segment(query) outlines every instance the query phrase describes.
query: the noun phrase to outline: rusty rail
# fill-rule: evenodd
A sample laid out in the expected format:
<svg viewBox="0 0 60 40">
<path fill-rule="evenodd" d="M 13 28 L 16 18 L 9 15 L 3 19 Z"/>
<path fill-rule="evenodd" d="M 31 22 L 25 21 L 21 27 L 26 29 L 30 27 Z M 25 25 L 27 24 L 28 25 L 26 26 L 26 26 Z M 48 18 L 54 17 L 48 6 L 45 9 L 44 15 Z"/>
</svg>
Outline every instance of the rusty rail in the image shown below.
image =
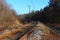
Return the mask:
<svg viewBox="0 0 60 40">
<path fill-rule="evenodd" d="M 33 33 L 33 28 L 36 27 L 37 22 L 34 22 L 34 25 L 26 29 L 27 30 L 23 32 L 16 40 L 22 40 L 23 39 L 24 40 L 24 37 L 27 37 L 32 31 Z"/>
<path fill-rule="evenodd" d="M 33 30 L 32 29 L 34 28 L 37 22 L 34 22 L 32 23 L 33 25 L 27 28 L 26 31 L 25 31 L 21 34 L 20 34 L 18 38 L 15 39 L 17 40 L 22 39 L 24 35 L 28 34 L 26 35 L 28 36 Z M 1 36 L 0 35 L 0 40 L 1 40 L 6 37 L 13 35 L 17 32 L 22 31 L 20 29 L 16 29 L 11 32 L 6 34 L 5 34 Z"/>
<path fill-rule="evenodd" d="M 18 29 L 15 30 L 9 33 L 5 34 L 1 36 L 0 35 L 0 40 L 4 38 L 12 35 L 15 34 L 15 33 L 21 31 Z"/>
<path fill-rule="evenodd" d="M 0 36 L 0 40 L 9 36 L 11 36 L 18 32 L 22 32 L 24 28 L 25 29 L 30 25 L 32 24 L 29 23 L 24 25 L 23 24 L 23 28 L 21 27 L 23 29 L 17 29 L 11 30 L 11 32 L 1 35 Z"/>
</svg>

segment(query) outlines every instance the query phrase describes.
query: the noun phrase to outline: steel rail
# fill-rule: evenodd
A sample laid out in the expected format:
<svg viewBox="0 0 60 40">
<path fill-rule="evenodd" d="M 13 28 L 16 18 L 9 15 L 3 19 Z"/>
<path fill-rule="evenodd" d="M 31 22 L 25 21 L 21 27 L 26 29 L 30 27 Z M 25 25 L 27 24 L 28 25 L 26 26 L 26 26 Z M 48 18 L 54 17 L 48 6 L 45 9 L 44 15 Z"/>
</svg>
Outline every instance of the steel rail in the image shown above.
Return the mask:
<svg viewBox="0 0 60 40">
<path fill-rule="evenodd" d="M 20 35 L 17 39 L 16 37 L 16 40 L 21 40 L 24 36 L 24 35 L 28 34 L 29 35 L 32 31 L 33 33 L 33 28 L 36 27 L 37 22 L 34 22 L 34 25 L 26 29 L 26 31 L 25 31 L 21 34 Z"/>
</svg>

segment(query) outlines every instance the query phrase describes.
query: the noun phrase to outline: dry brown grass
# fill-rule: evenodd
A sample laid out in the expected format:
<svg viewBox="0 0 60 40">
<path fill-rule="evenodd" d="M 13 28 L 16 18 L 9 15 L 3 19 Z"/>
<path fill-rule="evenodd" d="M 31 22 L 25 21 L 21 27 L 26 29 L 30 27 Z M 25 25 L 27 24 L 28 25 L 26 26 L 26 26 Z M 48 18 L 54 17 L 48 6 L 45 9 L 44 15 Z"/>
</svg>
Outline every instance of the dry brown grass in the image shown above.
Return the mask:
<svg viewBox="0 0 60 40">
<path fill-rule="evenodd" d="M 0 28 L 1 32 L 0 35 L 0 39 L 6 38 L 7 37 L 11 37 L 9 36 L 14 37 L 11 35 L 15 35 L 16 33 L 22 33 L 20 32 L 26 31 L 24 30 L 30 26 L 32 26 L 32 24 L 28 23 L 29 24 L 25 24 L 19 23 L 18 21 L 16 22 L 15 23 L 10 25 L 6 27 L 2 27 Z M 17 36 L 19 34 L 16 35 Z M 13 39 L 13 38 L 12 37 L 12 39 Z"/>
<path fill-rule="evenodd" d="M 42 40 L 60 40 L 60 35 L 59 35 L 54 31 L 45 25 L 41 23 L 40 23 L 36 26 L 40 26 L 40 27 L 42 31 Z"/>
<path fill-rule="evenodd" d="M 9 28 L 3 29 L 4 27 L 3 28 L 1 27 L 2 29 L 1 29 L 3 32 L 1 33 L 1 35 L 0 35 L 0 39 L 5 40 L 6 39 L 6 40 L 15 40 L 20 35 L 21 32 L 24 32 L 26 28 L 29 28 L 29 26 L 32 26 L 33 24 L 30 23 L 27 23 L 27 24 L 22 24 L 22 23 L 20 23 L 17 21 L 17 22 L 15 22 L 15 24 L 12 24 L 12 25 L 8 26 Z M 60 36 L 58 34 L 56 34 L 56 32 L 54 32 L 52 29 L 48 28 L 46 25 L 43 24 L 43 23 L 39 23 L 35 26 L 40 28 L 42 32 L 42 36 L 41 36 L 42 37 L 42 40 L 60 40 Z M 4 31 L 4 30 L 6 30 Z M 16 26 L 17 25 L 17 26 Z M 2 29 L 3 29 L 3 30 Z M 7 30 L 8 30 L 8 31 Z"/>
</svg>

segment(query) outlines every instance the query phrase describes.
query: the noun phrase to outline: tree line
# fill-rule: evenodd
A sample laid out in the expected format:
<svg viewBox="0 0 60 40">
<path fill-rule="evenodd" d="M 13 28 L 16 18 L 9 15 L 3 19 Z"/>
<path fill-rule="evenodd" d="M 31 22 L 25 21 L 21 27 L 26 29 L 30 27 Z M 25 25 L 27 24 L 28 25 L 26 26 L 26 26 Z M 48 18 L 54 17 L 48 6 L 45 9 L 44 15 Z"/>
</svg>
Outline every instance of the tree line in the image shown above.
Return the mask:
<svg viewBox="0 0 60 40">
<path fill-rule="evenodd" d="M 50 1 L 48 6 L 47 6 L 43 9 L 35 11 L 33 11 L 29 14 L 30 13 L 23 15 L 21 15 L 25 17 L 21 18 L 22 20 L 20 21 L 25 22 L 38 21 L 40 21 L 46 23 L 60 23 L 60 7 L 59 2 L 54 2 Z"/>
</svg>

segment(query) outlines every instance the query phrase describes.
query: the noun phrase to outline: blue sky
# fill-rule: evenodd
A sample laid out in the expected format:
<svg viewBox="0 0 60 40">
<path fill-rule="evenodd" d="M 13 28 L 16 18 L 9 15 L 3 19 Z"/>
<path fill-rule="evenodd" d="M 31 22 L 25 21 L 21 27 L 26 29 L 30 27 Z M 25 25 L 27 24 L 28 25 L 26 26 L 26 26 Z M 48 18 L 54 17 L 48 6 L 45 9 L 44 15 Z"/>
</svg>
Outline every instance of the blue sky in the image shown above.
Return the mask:
<svg viewBox="0 0 60 40">
<path fill-rule="evenodd" d="M 6 0 L 8 4 L 10 4 L 13 9 L 16 10 L 17 13 L 20 14 L 24 14 L 29 12 L 28 4 L 29 6 L 30 4 L 30 11 L 35 10 L 36 11 L 37 10 L 41 10 L 39 9 L 43 8 L 48 5 L 49 0 Z"/>
</svg>

